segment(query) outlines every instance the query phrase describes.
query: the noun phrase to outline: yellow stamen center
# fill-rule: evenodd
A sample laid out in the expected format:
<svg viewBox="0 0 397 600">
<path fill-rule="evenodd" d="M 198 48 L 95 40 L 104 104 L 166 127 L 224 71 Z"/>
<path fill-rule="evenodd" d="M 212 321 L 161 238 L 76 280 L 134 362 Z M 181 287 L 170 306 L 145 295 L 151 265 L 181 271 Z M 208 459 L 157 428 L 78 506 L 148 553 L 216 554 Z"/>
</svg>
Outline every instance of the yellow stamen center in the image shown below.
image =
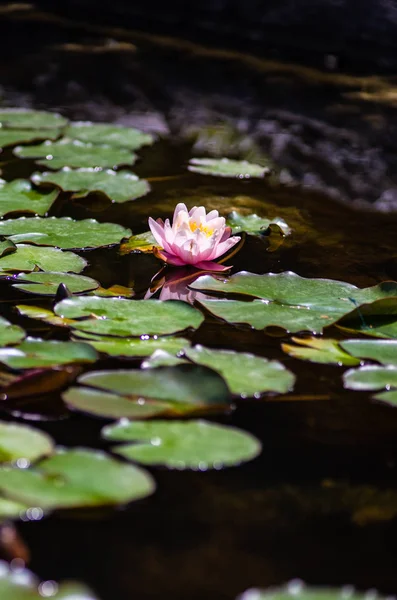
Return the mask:
<svg viewBox="0 0 397 600">
<path fill-rule="evenodd" d="M 210 237 L 214 232 L 214 230 L 209 227 L 202 224 L 202 223 L 198 224 L 194 221 L 189 221 L 189 226 L 191 231 L 194 233 L 198 230 L 203 233 L 208 237 Z"/>
</svg>

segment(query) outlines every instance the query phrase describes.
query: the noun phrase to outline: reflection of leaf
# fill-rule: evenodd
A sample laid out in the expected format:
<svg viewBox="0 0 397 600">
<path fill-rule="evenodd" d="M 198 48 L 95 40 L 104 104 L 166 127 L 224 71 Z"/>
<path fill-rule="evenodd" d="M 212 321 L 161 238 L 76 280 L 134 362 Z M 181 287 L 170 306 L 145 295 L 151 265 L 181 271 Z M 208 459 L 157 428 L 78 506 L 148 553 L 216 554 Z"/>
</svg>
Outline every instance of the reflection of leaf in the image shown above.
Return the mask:
<svg viewBox="0 0 397 600">
<path fill-rule="evenodd" d="M 120 423 L 103 428 L 103 434 L 106 439 L 124 442 L 136 442 L 132 444 L 125 444 L 114 447 L 113 451 L 131 460 L 145 464 L 164 465 L 170 468 L 204 470 L 237 465 L 255 458 L 261 451 L 261 444 L 255 437 L 248 433 L 233 427 L 216 424 L 201 420 L 192 420 L 180 422 L 160 421 Z"/>
<path fill-rule="evenodd" d="M 153 136 L 134 128 L 130 128 L 118 125 L 103 123 L 77 122 L 71 122 L 67 128 L 65 133 L 68 137 L 86 142 L 90 142 L 96 144 L 101 144 L 105 143 L 110 146 L 117 147 L 127 148 L 131 150 L 136 150 L 147 145 L 151 145 L 154 141 Z"/>
<path fill-rule="evenodd" d="M 52 453 L 54 446 L 52 439 L 46 434 L 29 426 L 13 423 L 0 422 L 0 462 L 15 462 L 20 459 L 26 461 L 22 464 L 25 468 L 29 463 Z"/>
<path fill-rule="evenodd" d="M 197 310 L 185 303 L 176 301 L 164 302 L 157 300 L 145 300 L 133 301 L 121 298 L 103 298 L 92 296 L 81 296 L 64 300 L 56 305 L 54 309 L 55 314 L 70 319 L 76 319 L 72 324 L 72 328 L 96 334 L 115 335 L 125 337 L 153 335 L 166 335 L 184 330 L 188 328 L 198 328 L 203 320 L 203 315 Z"/>
<path fill-rule="evenodd" d="M 69 273 L 59 272 L 34 272 L 29 274 L 21 273 L 14 280 L 16 283 L 12 286 L 18 289 L 35 294 L 46 295 L 56 295 L 59 285 L 64 284 L 72 294 L 76 294 L 96 289 L 99 285 L 98 282 L 88 277 Z"/>
<path fill-rule="evenodd" d="M 223 177 L 233 177 L 241 179 L 248 179 L 252 177 L 257 178 L 261 178 L 270 173 L 270 168 L 250 163 L 246 161 L 240 161 L 224 158 L 217 159 L 205 158 L 191 158 L 188 169 L 193 172 L 207 175 L 211 175 Z"/>
<path fill-rule="evenodd" d="M 293 337 L 292 340 L 295 344 L 282 344 L 282 350 L 292 357 L 317 363 L 328 364 L 346 365 L 350 366 L 360 364 L 359 360 L 341 349 L 337 340 L 312 337 L 308 338 L 299 338 Z"/>
<path fill-rule="evenodd" d="M 49 341 L 27 337 L 22 343 L 15 347 L 0 348 L 0 362 L 13 369 L 21 369 L 43 367 L 48 367 L 72 363 L 87 363 L 94 362 L 97 358 L 97 353 L 90 345 L 83 343 L 65 341 L 65 342 L 53 340 Z"/>
<path fill-rule="evenodd" d="M 45 218 L 33 217 L 0 221 L 0 234 L 5 236 L 15 243 L 25 242 L 40 245 L 56 246 L 65 249 L 102 247 L 119 243 L 121 239 L 130 235 L 131 231 L 119 225 L 112 223 L 100 223 L 93 219 L 86 219 L 77 221 L 67 217 L 58 218 L 54 217 Z"/>
<path fill-rule="evenodd" d="M 102 452 L 82 449 L 60 450 L 51 457 L 38 463 L 34 469 L 21 469 L 5 467 L 0 468 L 0 490 L 11 499 L 47 509 L 113 505 L 122 504 L 145 497 L 153 493 L 155 486 L 154 482 L 148 472 L 133 466 L 121 463 Z"/>
<path fill-rule="evenodd" d="M 74 168 L 86 167 L 113 168 L 118 165 L 130 165 L 134 163 L 136 159 L 136 155 L 132 152 L 123 148 L 117 148 L 107 145 L 96 145 L 66 138 L 54 142 L 48 141 L 41 144 L 29 146 L 17 146 L 14 150 L 14 154 L 21 158 L 33 158 L 39 164 L 55 170 L 66 166 Z"/>
<path fill-rule="evenodd" d="M 92 168 L 71 169 L 66 167 L 59 171 L 55 172 L 35 173 L 32 177 L 32 181 L 36 184 L 53 184 L 65 191 L 74 192 L 73 198 L 82 198 L 86 196 L 91 192 L 100 192 L 104 194 L 113 202 L 119 203 L 129 201 L 144 196 L 150 191 L 150 187 L 147 181 L 139 179 L 136 175 L 125 171 L 99 170 Z"/>
<path fill-rule="evenodd" d="M 292 389 L 295 377 L 279 361 L 272 361 L 247 353 L 242 353 L 229 350 L 215 350 L 206 348 L 202 346 L 195 346 L 185 350 L 186 356 L 193 362 L 207 366 L 219 372 L 224 378 L 232 393 L 245 397 L 250 396 L 257 396 L 265 392 L 286 393 Z"/>
<path fill-rule="evenodd" d="M 17 244 L 15 247 L 16 252 L 0 257 L 0 272 L 25 271 L 31 272 L 38 268 L 44 271 L 73 272 L 78 273 L 84 269 L 87 264 L 86 260 L 72 252 L 64 252 L 60 249 L 49 247 L 41 247 L 24 244 Z"/>
<path fill-rule="evenodd" d="M 8 183 L 0 178 L 0 217 L 13 212 L 32 212 L 39 215 L 44 215 L 48 211 L 58 195 L 58 191 L 53 191 L 48 194 L 43 194 L 32 189 L 30 182 L 19 178 Z"/>
</svg>

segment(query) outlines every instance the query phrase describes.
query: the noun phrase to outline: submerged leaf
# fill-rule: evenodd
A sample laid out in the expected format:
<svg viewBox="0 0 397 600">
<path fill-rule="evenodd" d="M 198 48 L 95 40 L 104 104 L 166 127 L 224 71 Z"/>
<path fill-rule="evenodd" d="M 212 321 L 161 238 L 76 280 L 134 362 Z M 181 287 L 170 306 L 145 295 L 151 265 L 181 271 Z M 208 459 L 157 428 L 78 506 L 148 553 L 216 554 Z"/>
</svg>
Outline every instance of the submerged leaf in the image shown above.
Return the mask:
<svg viewBox="0 0 397 600">
<path fill-rule="evenodd" d="M 56 295 L 60 284 L 65 285 L 70 292 L 74 294 L 85 292 L 96 289 L 100 284 L 96 281 L 88 277 L 64 272 L 48 272 L 34 272 L 29 274 L 21 273 L 15 278 L 15 283 L 13 287 L 30 293 L 44 295 Z"/>
<path fill-rule="evenodd" d="M 153 136 L 134 128 L 130 128 L 118 125 L 103 123 L 79 122 L 71 122 L 67 128 L 65 133 L 68 137 L 86 142 L 90 142 L 96 144 L 106 144 L 115 147 L 127 148 L 131 150 L 136 150 L 147 145 L 151 145 L 154 141 Z"/>
<path fill-rule="evenodd" d="M 145 180 L 141 180 L 135 175 L 126 171 L 100 170 L 93 168 L 70 169 L 65 167 L 61 171 L 53 172 L 35 173 L 32 177 L 32 181 L 37 185 L 45 183 L 53 184 L 65 191 L 74 192 L 73 198 L 82 198 L 86 196 L 91 192 L 100 192 L 106 195 L 112 202 L 121 203 L 139 198 L 147 194 L 150 190 L 150 184 Z"/>
<path fill-rule="evenodd" d="M 0 257 L 0 272 L 25 271 L 30 272 L 38 268 L 44 271 L 74 272 L 77 273 L 81 272 L 87 264 L 86 260 L 72 252 L 64 252 L 60 249 L 49 247 L 41 247 L 24 244 L 16 244 L 16 252 Z"/>
<path fill-rule="evenodd" d="M 179 422 L 162 421 L 118 423 L 104 428 L 103 434 L 106 439 L 124 442 L 136 442 L 132 444 L 125 444 L 114 447 L 113 451 L 128 459 L 148 465 L 164 465 L 169 468 L 180 469 L 192 469 L 204 471 L 211 468 L 219 469 L 229 466 L 234 466 L 253 459 L 261 453 L 261 444 L 258 439 L 246 432 L 233 427 L 215 424 L 202 420 L 192 420 Z"/>
<path fill-rule="evenodd" d="M 23 129 L 48 129 L 64 127 L 68 122 L 66 118 L 55 112 L 40 111 L 14 108 L 2 108 L 0 111 L 0 125 L 2 128 Z"/>
<path fill-rule="evenodd" d="M 26 146 L 17 146 L 14 150 L 14 154 L 21 158 L 30 158 L 35 159 L 38 164 L 46 166 L 48 168 L 56 170 L 66 166 L 74 168 L 86 167 L 109 168 L 113 168 L 119 165 L 133 165 L 136 159 L 136 155 L 127 149 L 123 148 L 118 148 L 108 145 L 96 145 L 66 138 L 54 142 L 48 141 L 38 145 Z"/>
<path fill-rule="evenodd" d="M 292 357 L 303 360 L 307 360 L 315 363 L 344 365 L 351 366 L 359 364 L 360 360 L 342 350 L 339 344 L 338 340 L 312 337 L 308 338 L 302 338 L 292 337 L 293 344 L 282 344 L 282 350 Z"/>
<path fill-rule="evenodd" d="M 98 356 L 95 350 L 89 345 L 84 343 L 54 340 L 49 341 L 28 337 L 17 347 L 0 348 L 0 362 L 13 369 L 22 369 L 44 367 L 50 367 L 63 364 L 76 363 L 87 363 L 94 362 Z"/>
<path fill-rule="evenodd" d="M 52 453 L 54 446 L 53 440 L 45 433 L 26 425 L 4 422 L 0 422 L 0 462 L 17 462 L 18 466 L 28 467 L 29 463 Z"/>
<path fill-rule="evenodd" d="M 216 158 L 191 158 L 188 168 L 192 172 L 209 175 L 224 177 L 233 177 L 241 179 L 248 179 L 252 177 L 257 178 L 262 178 L 270 173 L 271 171 L 268 167 L 264 167 L 259 165 L 250 163 L 246 161 L 239 161 L 226 158 L 214 159 Z"/>
<path fill-rule="evenodd" d="M 59 450 L 51 457 L 38 463 L 34 469 L 22 469 L 6 467 L 0 468 L 0 491 L 10 499 L 46 509 L 115 505 L 123 504 L 146 497 L 154 492 L 155 484 L 149 473 L 142 469 L 121 463 L 102 452 L 82 449 Z"/>
<path fill-rule="evenodd" d="M 55 314 L 70 319 L 77 319 L 72 323 L 73 328 L 92 333 L 104 335 L 116 335 L 124 337 L 154 335 L 165 335 L 191 328 L 197 329 L 204 319 L 203 315 L 197 310 L 183 302 L 175 301 L 164 302 L 159 300 L 141 300 L 137 301 L 120 298 L 103 298 L 91 296 L 66 299 L 56 305 L 54 309 Z"/>
<path fill-rule="evenodd" d="M 23 217 L 18 219 L 0 221 L 0 234 L 5 236 L 15 243 L 25 242 L 40 245 L 54 246 L 65 249 L 103 247 L 119 243 L 124 238 L 131 234 L 130 230 L 113 223 L 100 223 L 93 219 L 86 219 L 77 221 L 67 217 L 58 218 L 54 217 L 44 218 L 39 217 L 27 218 Z"/>
</svg>

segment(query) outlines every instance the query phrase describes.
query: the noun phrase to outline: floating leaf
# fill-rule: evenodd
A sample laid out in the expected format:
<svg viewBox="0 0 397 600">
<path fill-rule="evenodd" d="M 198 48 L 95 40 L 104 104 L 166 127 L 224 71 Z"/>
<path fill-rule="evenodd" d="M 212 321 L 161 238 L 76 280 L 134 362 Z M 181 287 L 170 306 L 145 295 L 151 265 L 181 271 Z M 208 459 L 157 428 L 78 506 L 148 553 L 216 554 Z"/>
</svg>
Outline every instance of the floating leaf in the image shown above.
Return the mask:
<svg viewBox="0 0 397 600">
<path fill-rule="evenodd" d="M 41 111 L 12 108 L 4 108 L 0 110 L 0 126 L 4 128 L 21 129 L 48 129 L 64 127 L 68 122 L 68 120 L 59 114 L 54 112 Z"/>
<path fill-rule="evenodd" d="M 351 369 L 344 373 L 343 378 L 345 388 L 360 391 L 368 391 L 379 390 L 385 387 L 388 391 L 391 388 L 397 388 L 397 367 L 392 365 L 384 366 L 369 365 L 355 369 Z"/>
<path fill-rule="evenodd" d="M 34 190 L 30 182 L 22 179 L 17 179 L 8 183 L 0 178 L 0 217 L 13 212 L 32 212 L 36 214 L 43 215 L 48 211 L 58 195 L 58 191 L 54 191 L 48 194 L 43 194 Z"/>
<path fill-rule="evenodd" d="M 41 307 L 29 305 L 17 305 L 16 307 L 20 315 L 25 317 L 43 321 L 51 325 L 62 327 L 68 327 L 75 322 L 71 319 L 67 319 L 60 317 L 56 316 L 52 311 Z"/>
<path fill-rule="evenodd" d="M 29 463 L 47 455 L 51 454 L 54 448 L 53 440 L 46 434 L 38 430 L 28 426 L 14 423 L 0 422 L 0 462 L 15 462 L 19 460 L 24 461 L 23 467 L 27 467 Z"/>
<path fill-rule="evenodd" d="M 91 192 L 102 192 L 113 202 L 121 203 L 139 198 L 147 194 L 150 190 L 150 184 L 145 180 L 141 180 L 134 174 L 124 171 L 117 172 L 112 170 L 99 171 L 94 168 L 83 168 L 73 170 L 65 167 L 60 171 L 55 172 L 35 173 L 32 177 L 32 181 L 36 184 L 48 183 L 53 184 L 65 191 L 74 192 L 73 198 L 82 198 L 86 196 Z"/>
<path fill-rule="evenodd" d="M 4 498 L 0 497 L 0 521 L 21 517 L 19 516 L 24 515 L 29 508 L 29 506 Z M 0 596 L 2 599 L 8 600 L 8 595 L 6 598 L 3 593 L 6 588 L 2 579 L 4 576 L 2 573 L 2 561 L 0 561 Z M 14 599 L 17 600 L 25 600 L 19 596 L 18 596 Z M 10 600 L 14 600 L 12 596 Z"/>
<path fill-rule="evenodd" d="M 120 248 L 120 252 L 122 255 L 127 254 L 132 252 L 136 252 L 151 253 L 155 247 L 158 247 L 158 245 L 151 232 L 152 231 L 148 231 L 143 233 L 131 236 L 127 241 L 122 244 Z"/>
<path fill-rule="evenodd" d="M 374 395 L 373 398 L 379 401 L 395 407 L 397 406 L 397 390 L 391 390 Z"/>
<path fill-rule="evenodd" d="M 367 592 L 361 593 L 356 592 L 348 586 L 347 588 L 311 587 L 307 586 L 299 580 L 294 580 L 285 586 L 277 588 L 260 589 L 252 588 L 247 590 L 235 600 L 342 600 L 347 593 L 350 600 L 367 600 L 369 596 L 376 595 L 377 600 L 387 600 L 372 590 Z"/>
<path fill-rule="evenodd" d="M 274 274 L 258 275 L 246 272 L 240 272 L 227 279 L 216 279 L 208 275 L 200 276 L 190 287 L 195 290 L 247 296 L 260 299 L 249 303 L 236 300 L 212 300 L 200 302 L 205 308 L 220 318 L 235 323 L 246 323 L 257 329 L 263 329 L 270 326 L 279 326 L 290 332 L 307 330 L 321 334 L 323 327 L 333 324 L 344 315 L 350 313 L 352 308 L 379 298 L 394 297 L 397 293 L 397 282 L 385 282 L 372 287 L 360 289 L 353 285 L 335 280 L 303 278 L 292 272 Z"/>
<path fill-rule="evenodd" d="M 98 287 L 95 291 L 90 293 L 93 295 L 103 297 L 111 297 L 134 298 L 135 294 L 134 290 L 131 288 L 116 284 L 108 288 Z"/>
<path fill-rule="evenodd" d="M 142 362 L 141 367 L 144 368 L 153 368 L 166 366 L 168 367 L 175 366 L 181 364 L 189 364 L 187 360 L 185 359 L 170 353 L 162 349 L 156 349 L 147 359 Z"/>
<path fill-rule="evenodd" d="M 82 449 L 60 450 L 50 458 L 44 460 L 37 464 L 35 469 L 22 469 L 6 467 L 0 468 L 0 491 L 10 499 L 47 509 L 65 508 L 122 504 L 143 498 L 153 493 L 155 484 L 150 474 L 139 468 L 121 463 L 102 452 Z"/>
<path fill-rule="evenodd" d="M 4 318 L 0 317 L 0 346 L 5 346 L 11 344 L 15 344 L 22 340 L 25 336 L 25 331 L 20 327 L 12 324 Z"/>
<path fill-rule="evenodd" d="M 336 325 L 346 331 L 365 334 L 366 335 L 384 338 L 397 338 L 397 297 L 385 298 L 361 305 L 345 316 Z"/>
<path fill-rule="evenodd" d="M 9 240 L 5 239 L 1 241 L 0 242 L 0 258 L 16 251 L 16 245 L 12 242 Z"/>
<path fill-rule="evenodd" d="M 282 344 L 282 350 L 292 357 L 303 360 L 307 360 L 315 363 L 344 365 L 351 366 L 359 364 L 360 360 L 342 350 L 337 340 L 312 337 L 308 338 L 299 338 L 293 337 L 292 340 L 295 344 Z M 345 349 L 348 350 L 347 346 Z"/>
<path fill-rule="evenodd" d="M 249 433 L 232 427 L 214 424 L 203 420 L 192 420 L 179 422 L 162 421 L 118 423 L 104 428 L 103 434 L 106 439 L 133 443 L 114 447 L 113 451 L 128 459 L 149 465 L 164 465 L 169 468 L 205 470 L 214 468 L 218 469 L 229 466 L 234 466 L 253 459 L 261 453 L 261 442 Z"/>
<path fill-rule="evenodd" d="M 18 144 L 29 143 L 34 141 L 49 140 L 56 140 L 61 134 L 61 129 L 44 129 L 40 130 L 28 129 L 10 129 L 0 128 L 0 147 L 12 146 Z"/>
<path fill-rule="evenodd" d="M 214 371 L 205 367 L 187 364 L 173 367 L 166 367 L 155 369 L 140 370 L 136 369 L 109 371 L 97 371 L 87 373 L 78 378 L 78 383 L 103 390 L 122 396 L 135 402 L 140 400 L 142 404 L 155 402 L 163 403 L 163 411 L 173 415 L 212 410 L 228 407 L 231 399 L 229 391 L 223 379 Z"/>
<path fill-rule="evenodd" d="M 0 272 L 23 271 L 32 271 L 37 268 L 47 271 L 51 271 L 66 272 L 71 271 L 77 273 L 81 272 L 87 264 L 86 260 L 72 252 L 64 252 L 60 249 L 48 247 L 41 247 L 24 244 L 16 244 L 16 252 L 0 257 Z"/>
<path fill-rule="evenodd" d="M 123 127 L 123 126 L 104 123 L 78 122 L 72 122 L 67 128 L 65 133 L 68 137 L 86 142 L 90 142 L 96 144 L 105 144 L 115 147 L 127 148 L 131 150 L 136 150 L 147 145 L 151 145 L 154 141 L 153 136 L 134 128 Z"/>
<path fill-rule="evenodd" d="M 0 362 L 14 369 L 22 369 L 44 367 L 50 367 L 63 364 L 76 363 L 86 363 L 95 362 L 97 355 L 96 351 L 88 344 L 76 342 L 46 341 L 39 339 L 28 337 L 17 347 L 0 348 Z"/>
<path fill-rule="evenodd" d="M 268 167 L 264 167 L 259 165 L 250 163 L 246 161 L 238 161 L 225 158 L 216 159 L 212 158 L 192 158 L 189 163 L 188 170 L 197 173 L 222 177 L 234 177 L 242 179 L 248 179 L 252 177 L 257 178 L 262 178 L 270 173 L 271 171 Z"/>
<path fill-rule="evenodd" d="M 118 148 L 107 145 L 96 145 L 66 138 L 54 142 L 48 141 L 38 145 L 26 146 L 17 146 L 14 150 L 14 154 L 21 158 L 40 159 L 35 162 L 48 168 L 56 170 L 66 166 L 74 168 L 88 167 L 107 168 L 113 168 L 119 165 L 132 165 L 136 159 L 136 155 L 127 149 L 123 148 Z"/>
<path fill-rule="evenodd" d="M 356 340 L 346 340 L 340 342 L 340 346 L 351 355 L 360 359 L 368 359 L 376 361 L 385 365 L 390 364 L 397 366 L 397 340 L 374 340 L 358 339 Z"/>
<path fill-rule="evenodd" d="M 277 227 L 280 233 L 285 236 L 290 234 L 291 230 L 284 219 L 277 217 L 273 219 L 269 219 L 261 217 L 255 214 L 242 215 L 235 211 L 234 211 L 227 216 L 226 223 L 228 226 L 232 228 L 232 233 L 235 234 L 244 231 L 247 233 L 254 234 L 265 233 L 271 225 Z"/>
<path fill-rule="evenodd" d="M 27 242 L 39 245 L 48 245 L 66 249 L 71 248 L 87 248 L 102 247 L 119 243 L 122 238 L 130 236 L 131 231 L 119 225 L 112 223 L 100 223 L 93 219 L 88 219 L 76 221 L 68 217 L 58 218 L 54 217 L 44 218 L 39 217 L 27 218 L 23 217 L 18 219 L 0 221 L 0 234 L 5 236 L 15 243 Z"/>
<path fill-rule="evenodd" d="M 12 286 L 29 293 L 44 295 L 56 295 L 59 285 L 64 284 L 72 294 L 80 293 L 95 289 L 99 286 L 98 282 L 91 278 L 79 275 L 61 272 L 34 272 L 29 274 L 21 273 L 15 278 L 16 283 Z"/>
<path fill-rule="evenodd" d="M 266 392 L 288 393 L 292 388 L 296 377 L 278 361 L 272 361 L 247 353 L 242 353 L 229 350 L 214 350 L 198 345 L 185 350 L 186 356 L 194 362 L 211 368 L 220 373 L 225 380 L 232 393 L 243 397 L 256 396 Z"/>
<path fill-rule="evenodd" d="M 91 296 L 66 299 L 56 305 L 54 311 L 56 315 L 70 319 L 78 319 L 72 324 L 73 328 L 92 333 L 104 335 L 116 335 L 127 337 L 149 335 L 165 335 L 181 331 L 190 328 L 198 328 L 204 318 L 200 312 L 184 302 L 174 301 L 165 302 L 158 300 L 143 300 L 137 301 L 120 298 L 103 298 Z"/>
<path fill-rule="evenodd" d="M 62 394 L 62 398 L 67 405 L 72 409 L 91 414 L 100 417 L 117 419 L 120 418 L 145 419 L 170 412 L 172 408 L 168 403 L 156 401 L 149 401 L 139 398 L 134 400 L 125 396 L 80 386 L 78 387 L 72 387 Z"/>
<path fill-rule="evenodd" d="M 154 352 L 158 350 L 164 351 L 176 354 L 190 345 L 190 341 L 182 337 L 173 337 L 169 336 L 161 337 L 155 337 L 147 339 L 135 338 L 119 338 L 103 336 L 76 331 L 74 337 L 91 345 L 98 351 L 113 356 L 144 357 L 150 356 Z"/>
</svg>

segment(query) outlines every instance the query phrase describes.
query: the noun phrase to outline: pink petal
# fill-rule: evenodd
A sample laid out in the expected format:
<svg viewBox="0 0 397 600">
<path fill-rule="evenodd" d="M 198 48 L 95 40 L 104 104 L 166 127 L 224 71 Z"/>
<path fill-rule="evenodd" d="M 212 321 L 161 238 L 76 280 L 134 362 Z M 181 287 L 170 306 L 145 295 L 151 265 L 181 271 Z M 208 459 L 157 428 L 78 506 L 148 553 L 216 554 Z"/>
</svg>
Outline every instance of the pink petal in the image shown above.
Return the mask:
<svg viewBox="0 0 397 600">
<path fill-rule="evenodd" d="M 229 238 L 223 242 L 218 244 L 214 249 L 213 253 L 209 256 L 210 260 L 213 260 L 220 257 L 233 247 L 234 245 L 240 241 L 241 237 L 237 236 L 232 236 L 234 237 Z"/>
<path fill-rule="evenodd" d="M 187 206 L 183 203 L 178 203 L 175 208 L 173 216 L 173 221 L 175 221 L 179 213 L 182 212 L 182 211 L 187 213 L 188 211 Z"/>
<path fill-rule="evenodd" d="M 231 227 L 225 227 L 225 229 L 220 240 L 219 239 L 219 243 L 221 243 L 227 240 L 230 236 L 232 232 L 232 231 Z"/>
<path fill-rule="evenodd" d="M 203 262 L 199 262 L 194 265 L 196 268 L 201 269 L 207 271 L 217 271 L 217 272 L 229 270 L 232 266 L 227 266 L 221 265 L 215 262 L 209 261 L 201 261 Z"/>
<path fill-rule="evenodd" d="M 169 250 L 169 248 L 165 238 L 164 231 L 164 226 L 162 222 L 163 221 L 157 222 L 149 216 L 148 223 L 153 236 L 158 244 L 164 249 Z"/>
<path fill-rule="evenodd" d="M 202 205 L 201 207 L 193 207 L 189 212 L 189 216 L 191 220 L 196 222 L 199 224 L 203 218 L 205 221 L 206 213 L 205 209 Z"/>
<path fill-rule="evenodd" d="M 206 218 L 207 220 L 207 222 L 214 219 L 219 217 L 219 212 L 217 210 L 213 210 L 208 213 Z"/>
</svg>

